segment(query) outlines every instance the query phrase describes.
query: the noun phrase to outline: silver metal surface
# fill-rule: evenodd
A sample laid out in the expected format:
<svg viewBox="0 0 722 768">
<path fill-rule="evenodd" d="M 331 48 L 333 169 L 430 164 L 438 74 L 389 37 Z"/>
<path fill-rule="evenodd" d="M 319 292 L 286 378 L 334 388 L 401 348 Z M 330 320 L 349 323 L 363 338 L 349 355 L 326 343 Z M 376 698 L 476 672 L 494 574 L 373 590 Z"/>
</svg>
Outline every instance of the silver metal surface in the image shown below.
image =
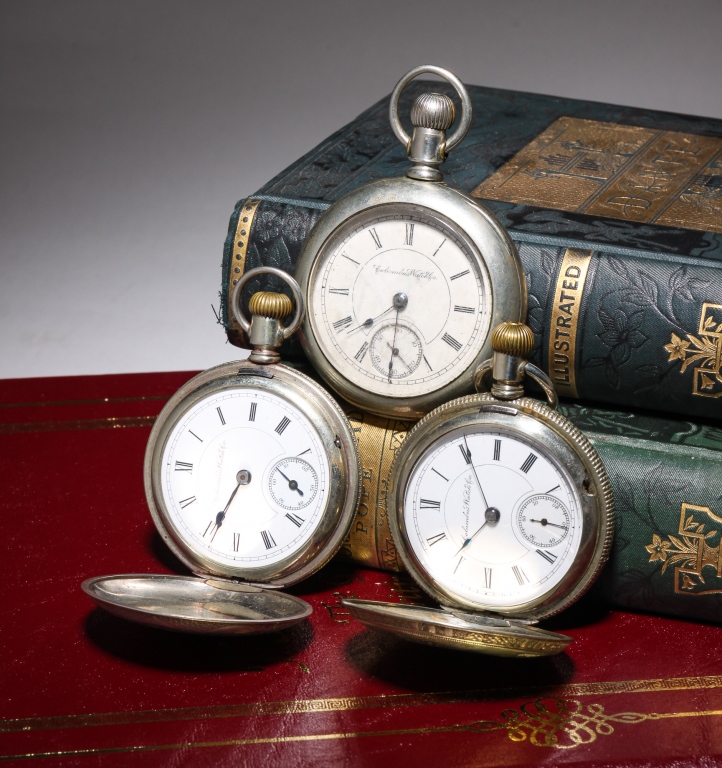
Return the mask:
<svg viewBox="0 0 722 768">
<path fill-rule="evenodd" d="M 438 405 L 455 397 L 474 391 L 474 376 L 477 366 L 492 354 L 490 339 L 491 329 L 504 320 L 523 320 L 526 315 L 526 287 L 522 265 L 513 242 L 493 214 L 463 193 L 443 184 L 435 184 L 404 178 L 382 180 L 358 188 L 334 204 L 318 221 L 309 235 L 299 258 L 296 274 L 307 308 L 300 332 L 300 339 L 311 362 L 330 387 L 353 404 L 375 413 L 409 419 L 417 419 Z M 478 263 L 479 274 L 486 273 L 491 289 L 491 310 L 488 328 L 480 336 L 478 350 L 467 366 L 459 370 L 457 378 L 448 385 L 420 396 L 408 397 L 401 389 L 396 397 L 383 397 L 367 391 L 364 387 L 340 374 L 332 360 L 325 355 L 316 339 L 315 309 L 309 303 L 311 286 L 318 277 L 318 268 L 326 249 L 331 247 L 335 233 L 352 218 L 397 213 L 414 210 L 428 218 L 439 218 L 458 235 Z"/>
<path fill-rule="evenodd" d="M 462 82 L 451 72 L 438 66 L 432 65 L 422 65 L 411 70 L 399 80 L 391 95 L 389 110 L 389 117 L 394 134 L 405 147 L 409 146 L 411 138 L 401 124 L 398 113 L 398 104 L 402 92 L 409 82 L 422 74 L 434 74 L 448 81 L 456 89 L 462 104 L 462 108 L 459 126 L 446 143 L 446 154 L 463 140 L 471 125 L 472 113 L 471 101 L 467 91 Z"/>
<path fill-rule="evenodd" d="M 614 508 L 610 483 L 600 457 L 584 435 L 567 419 L 540 401 L 525 397 L 511 402 L 497 399 L 487 393 L 464 397 L 437 408 L 410 431 L 395 458 L 390 473 L 390 491 L 388 499 L 388 513 L 390 529 L 399 554 L 408 571 L 425 592 L 443 605 L 474 611 L 487 610 L 506 616 L 538 620 L 558 613 L 576 601 L 593 583 L 607 559 L 611 545 L 614 525 Z M 415 556 L 406 531 L 404 510 L 408 481 L 417 463 L 433 444 L 453 439 L 459 430 L 498 431 L 519 435 L 536 446 L 537 450 L 554 464 L 559 473 L 566 476 L 577 492 L 582 518 L 582 531 L 579 549 L 567 574 L 556 587 L 535 599 L 506 609 L 470 602 L 440 586 Z"/>
<path fill-rule="evenodd" d="M 194 633 L 221 635 L 256 634 L 272 632 L 287 628 L 311 616 L 312 608 L 308 603 L 292 595 L 264 590 L 251 586 L 180 576 L 126 574 L 91 578 L 82 583 L 82 589 L 97 605 L 122 618 L 164 629 Z"/>
<path fill-rule="evenodd" d="M 153 520 L 161 536 L 177 557 L 195 573 L 204 576 L 214 575 L 272 587 L 284 587 L 306 578 L 327 563 L 340 547 L 352 523 L 360 493 L 361 471 L 357 445 L 351 426 L 338 405 L 322 387 L 300 372 L 282 365 L 256 366 L 249 361 L 235 361 L 206 370 L 189 381 L 173 395 L 161 412 L 150 435 L 145 455 L 144 478 L 146 496 Z M 161 486 L 162 462 L 166 442 L 172 429 L 196 403 L 219 392 L 245 387 L 258 388 L 284 399 L 304 413 L 314 424 L 329 462 L 331 477 L 328 496 L 321 520 L 312 537 L 304 548 L 271 565 L 251 569 L 230 566 L 215 560 L 203 549 L 187 538 L 182 530 L 176 527 L 165 505 Z"/>
<path fill-rule="evenodd" d="M 354 617 L 370 628 L 389 632 L 403 638 L 430 645 L 506 657 L 535 657 L 551 655 L 561 652 L 573 641 L 570 637 L 529 626 L 527 623 L 496 619 L 479 615 L 474 616 L 450 611 L 419 606 L 344 598 L 342 603 Z"/>
<path fill-rule="evenodd" d="M 558 397 L 552 381 L 545 373 L 536 366 L 517 356 L 495 352 L 494 357 L 486 360 L 479 365 L 474 376 L 474 387 L 478 393 L 490 391 L 498 399 L 508 401 L 516 400 L 524 395 L 523 381 L 524 375 L 528 375 L 540 385 L 544 392 L 550 407 L 555 410 L 558 405 Z M 492 382 L 486 380 L 491 376 Z"/>
<path fill-rule="evenodd" d="M 261 266 L 248 271 L 240 278 L 234 288 L 231 301 L 231 311 L 235 319 L 249 337 L 251 332 L 251 324 L 244 315 L 241 308 L 242 289 L 253 278 L 264 274 L 277 276 L 284 281 L 290 288 L 295 301 L 296 309 L 293 317 L 287 326 L 279 328 L 280 340 L 277 345 L 291 336 L 300 327 L 304 314 L 304 305 L 302 293 L 296 280 L 285 271 L 272 267 Z"/>
</svg>

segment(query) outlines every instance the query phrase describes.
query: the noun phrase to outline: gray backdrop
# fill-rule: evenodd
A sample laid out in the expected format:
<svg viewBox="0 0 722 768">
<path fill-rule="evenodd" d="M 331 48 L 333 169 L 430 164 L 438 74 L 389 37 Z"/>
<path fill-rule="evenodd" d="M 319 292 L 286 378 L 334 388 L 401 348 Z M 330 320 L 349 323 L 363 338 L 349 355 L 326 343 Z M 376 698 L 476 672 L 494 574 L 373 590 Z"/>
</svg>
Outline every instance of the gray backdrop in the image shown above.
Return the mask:
<svg viewBox="0 0 722 768">
<path fill-rule="evenodd" d="M 5 0 L 0 4 L 2 216 L 0 224 L 0 377 L 15 377 L 203 368 L 238 356 L 215 323 L 222 246 L 233 205 L 387 92 L 404 72 L 421 63 L 441 64 L 469 83 L 722 117 L 722 3 L 717 0 L 606 0 L 594 3 L 583 0 L 401 0 L 254 2 L 159 0 Z"/>
</svg>

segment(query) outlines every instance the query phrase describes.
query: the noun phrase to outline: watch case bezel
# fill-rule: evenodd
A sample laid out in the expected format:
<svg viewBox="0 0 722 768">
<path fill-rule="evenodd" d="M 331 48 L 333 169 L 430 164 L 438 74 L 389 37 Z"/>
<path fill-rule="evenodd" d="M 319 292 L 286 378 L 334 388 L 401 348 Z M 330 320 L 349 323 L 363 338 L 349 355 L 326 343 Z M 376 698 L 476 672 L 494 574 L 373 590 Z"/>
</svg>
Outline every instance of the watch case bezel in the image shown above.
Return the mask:
<svg viewBox="0 0 722 768">
<path fill-rule="evenodd" d="M 516 247 L 509 236 L 490 211 L 463 193 L 443 183 L 414 180 L 409 178 L 381 179 L 358 188 L 331 206 L 312 228 L 299 258 L 295 276 L 300 286 L 306 305 L 306 314 L 299 332 L 300 341 L 311 363 L 330 387 L 352 404 L 376 414 L 407 419 L 418 419 L 438 405 L 472 391 L 475 370 L 481 362 L 491 356 L 490 330 L 504 320 L 522 320 L 526 316 L 527 296 L 523 268 Z M 488 277 L 491 306 L 485 337 L 476 354 L 453 381 L 426 394 L 397 398 L 373 393 L 341 374 L 323 350 L 316 337 L 315 309 L 311 302 L 311 291 L 324 252 L 339 228 L 353 217 L 373 209 L 400 207 L 411 206 L 441 218 L 465 244 L 478 260 L 478 273 Z"/>
<path fill-rule="evenodd" d="M 357 444 L 352 428 L 339 406 L 323 388 L 303 373 L 281 364 L 259 366 L 245 360 L 225 363 L 202 372 L 187 382 L 174 394 L 160 413 L 149 438 L 144 461 L 144 483 L 147 501 L 156 528 L 173 553 L 197 576 L 225 579 L 272 588 L 282 588 L 299 582 L 323 567 L 340 548 L 354 518 L 361 487 L 361 468 Z M 172 429 L 188 410 L 205 398 L 221 391 L 252 386 L 263 389 L 285 400 L 305 414 L 316 428 L 329 464 L 328 494 L 319 524 L 306 545 L 276 563 L 253 568 L 232 566 L 218 561 L 187 539 L 174 523 L 164 501 L 162 490 L 162 462 L 168 437 Z"/>
<path fill-rule="evenodd" d="M 390 472 L 389 525 L 399 556 L 412 577 L 427 594 L 443 606 L 513 618 L 537 621 L 559 613 L 578 600 L 591 586 L 609 556 L 614 530 L 614 508 L 611 486 L 600 457 L 585 436 L 563 416 L 540 401 L 526 397 L 511 401 L 498 400 L 488 393 L 466 396 L 440 407 L 428 415 L 409 432 L 395 459 Z M 438 584 L 414 554 L 406 530 L 404 511 L 407 485 L 416 464 L 431 446 L 455 431 L 474 426 L 511 430 L 542 445 L 570 477 L 577 491 L 582 517 L 582 530 L 579 548 L 567 573 L 555 587 L 532 600 L 506 608 L 469 601 Z"/>
</svg>

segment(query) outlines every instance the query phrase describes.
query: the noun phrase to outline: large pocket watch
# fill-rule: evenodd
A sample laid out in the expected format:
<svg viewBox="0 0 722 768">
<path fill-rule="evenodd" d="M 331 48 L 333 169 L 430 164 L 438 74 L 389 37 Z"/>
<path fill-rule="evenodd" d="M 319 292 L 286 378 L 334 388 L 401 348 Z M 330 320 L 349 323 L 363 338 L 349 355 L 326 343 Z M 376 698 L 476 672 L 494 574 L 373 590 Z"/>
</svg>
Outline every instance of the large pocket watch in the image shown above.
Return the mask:
<svg viewBox="0 0 722 768">
<path fill-rule="evenodd" d="M 397 83 L 390 100 L 390 121 L 395 134 L 404 145 L 413 164 L 404 178 L 385 179 L 362 186 L 335 203 L 315 224 L 299 258 L 296 274 L 308 308 L 301 332 L 301 342 L 311 362 L 326 382 L 349 402 L 375 413 L 416 419 L 450 398 L 473 391 L 473 375 L 480 362 L 490 356 L 490 330 L 504 319 L 519 320 L 526 315 L 526 290 L 522 266 L 513 242 L 490 211 L 460 191 L 443 184 L 440 167 L 450 151 L 464 138 L 471 124 L 471 100 L 459 78 L 437 66 L 420 66 L 410 71 Z M 409 136 L 401 125 L 397 109 L 401 92 L 413 77 L 430 72 L 448 80 L 457 91 L 463 107 L 457 130 L 446 138 L 456 116 L 453 101 L 445 95 L 429 92 L 416 98 L 411 111 L 413 135 Z"/>
<path fill-rule="evenodd" d="M 600 457 L 584 435 L 556 410 L 556 396 L 549 377 L 525 359 L 533 346 L 532 330 L 520 323 L 503 323 L 492 333 L 493 358 L 480 366 L 476 376 L 477 389 L 485 389 L 488 374 L 494 374 L 491 392 L 467 396 L 443 405 L 426 416 L 407 436 L 392 466 L 389 505 L 390 528 L 401 559 L 416 583 L 442 607 L 430 608 L 355 600 L 344 601 L 354 616 L 366 624 L 420 642 L 505 656 L 538 656 L 560 652 L 572 639 L 534 626 L 536 622 L 566 609 L 590 587 L 606 560 L 613 536 L 614 515 L 611 487 Z M 528 373 L 544 390 L 550 405 L 524 395 L 523 377 Z"/>
<path fill-rule="evenodd" d="M 144 471 L 146 496 L 155 525 L 168 547 L 198 577 L 123 575 L 87 580 L 82 587 L 100 605 L 124 617 L 167 628 L 210 633 L 248 633 L 272 631 L 296 623 L 311 614 L 311 606 L 298 598 L 276 590 L 302 580 L 323 566 L 339 549 L 353 519 L 360 490 L 360 464 L 354 433 L 341 409 L 323 388 L 301 373 L 279 363 L 278 346 L 299 327 L 303 314 L 303 301 L 297 283 L 280 269 L 262 268 L 250 271 L 237 283 L 233 304 L 238 322 L 249 335 L 254 348 L 249 358 L 211 368 L 194 377 L 169 400 L 157 419 L 148 441 Z M 291 300 L 283 294 L 257 293 L 250 299 L 251 323 L 238 308 L 242 289 L 247 281 L 262 272 L 276 274 L 290 286 L 296 302 L 295 314 L 286 328 L 280 321 L 294 310 Z"/>
</svg>

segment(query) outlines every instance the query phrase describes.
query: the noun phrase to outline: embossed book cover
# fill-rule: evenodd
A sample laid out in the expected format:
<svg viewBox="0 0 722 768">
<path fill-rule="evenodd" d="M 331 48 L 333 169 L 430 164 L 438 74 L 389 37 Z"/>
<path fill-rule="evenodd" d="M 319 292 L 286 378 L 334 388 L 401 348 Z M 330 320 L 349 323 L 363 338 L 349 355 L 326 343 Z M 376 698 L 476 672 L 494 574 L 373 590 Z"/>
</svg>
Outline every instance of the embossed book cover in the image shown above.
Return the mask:
<svg viewBox="0 0 722 768">
<path fill-rule="evenodd" d="M 524 265 L 529 296 L 529 322 L 538 339 L 533 358 L 553 379 L 561 395 L 719 419 L 722 415 L 722 121 L 539 95 L 469 86 L 474 115 L 470 133 L 443 166 L 446 181 L 477 198 L 496 213 L 516 243 Z M 235 281 L 245 271 L 262 263 L 293 271 L 306 235 L 323 211 L 349 191 L 371 180 L 405 174 L 406 156 L 388 124 L 388 99 L 383 99 L 296 162 L 253 195 L 240 201 L 233 212 L 225 245 L 221 294 L 222 318 L 232 343 L 245 345 L 243 336 L 228 314 L 228 300 Z M 400 112 L 407 115 L 413 98 L 429 88 L 453 95 L 444 84 L 415 82 L 402 95 Z"/>
<path fill-rule="evenodd" d="M 574 643 L 561 655 L 536 659 L 499 659 L 412 644 L 365 629 L 340 604 L 345 596 L 405 603 L 421 601 L 419 591 L 398 575 L 337 564 L 292 588 L 313 606 L 312 618 L 290 630 L 261 637 L 215 638 L 172 633 L 127 622 L 96 608 L 79 587 L 83 578 L 104 573 L 183 573 L 156 532 L 145 501 L 142 477 L 143 456 L 151 425 L 166 400 L 191 374 L 175 373 L 3 381 L 0 385 L 0 446 L 5 481 L 0 506 L 8 541 L 3 557 L 2 696 L 0 703 L 0 762 L 10 765 L 67 766 L 371 766 L 670 765 L 715 765 L 722 759 L 722 662 L 716 653 L 721 627 L 610 609 L 591 595 L 574 609 L 544 623 L 546 627 L 573 637 Z M 690 504 L 670 527 L 653 527 L 640 538 L 657 565 L 669 562 L 664 578 L 674 580 L 677 567 L 692 577 L 699 562 L 707 585 L 718 582 L 719 543 L 717 523 L 692 495 L 683 495 Z M 703 554 L 699 561 L 675 559 L 688 540 Z M 622 420 L 585 413 L 588 424 L 602 418 L 611 433 Z M 701 430 L 694 439 L 702 445 L 710 436 Z M 658 475 L 649 484 L 665 487 Z"/>
</svg>

